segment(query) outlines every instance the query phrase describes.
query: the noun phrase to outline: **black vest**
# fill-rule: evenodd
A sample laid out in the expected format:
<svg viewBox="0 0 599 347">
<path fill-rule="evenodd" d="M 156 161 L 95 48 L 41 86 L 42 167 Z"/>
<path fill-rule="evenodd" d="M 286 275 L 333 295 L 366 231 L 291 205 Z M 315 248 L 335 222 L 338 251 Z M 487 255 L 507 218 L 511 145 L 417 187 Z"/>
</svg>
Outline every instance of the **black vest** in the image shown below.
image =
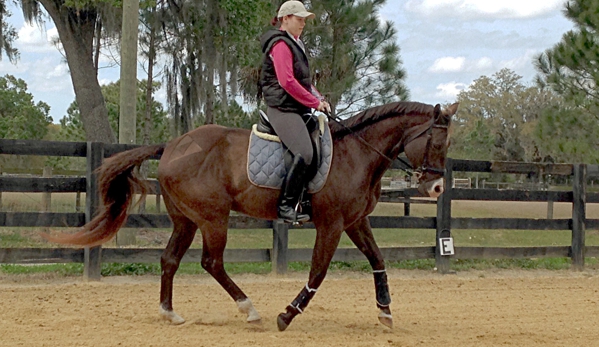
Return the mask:
<svg viewBox="0 0 599 347">
<path fill-rule="evenodd" d="M 289 36 L 287 32 L 276 29 L 271 29 L 264 34 L 261 38 L 261 45 L 264 58 L 261 71 L 260 80 L 260 86 L 265 102 L 268 106 L 276 108 L 284 112 L 292 112 L 300 114 L 310 113 L 311 109 L 296 100 L 282 88 L 277 79 L 273 62 L 270 56 L 270 50 L 275 43 L 281 40 L 285 42 L 292 52 L 293 58 L 293 72 L 294 76 L 305 89 L 311 91 L 311 81 L 309 65 L 307 57 L 305 53 L 298 43 Z"/>
</svg>

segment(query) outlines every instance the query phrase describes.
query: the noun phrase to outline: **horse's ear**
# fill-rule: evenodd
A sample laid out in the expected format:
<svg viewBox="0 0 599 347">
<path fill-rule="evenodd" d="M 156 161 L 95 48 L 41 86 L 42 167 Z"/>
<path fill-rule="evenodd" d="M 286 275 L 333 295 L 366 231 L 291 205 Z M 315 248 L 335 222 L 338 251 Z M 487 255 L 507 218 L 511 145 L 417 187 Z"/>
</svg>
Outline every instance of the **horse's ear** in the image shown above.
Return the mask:
<svg viewBox="0 0 599 347">
<path fill-rule="evenodd" d="M 434 119 L 437 119 L 439 116 L 441 112 L 441 108 L 440 104 L 436 104 L 434 107 Z"/>
<path fill-rule="evenodd" d="M 459 104 L 458 102 L 455 103 L 449 106 L 445 109 L 447 115 L 451 117 L 452 116 L 456 114 Z"/>
</svg>

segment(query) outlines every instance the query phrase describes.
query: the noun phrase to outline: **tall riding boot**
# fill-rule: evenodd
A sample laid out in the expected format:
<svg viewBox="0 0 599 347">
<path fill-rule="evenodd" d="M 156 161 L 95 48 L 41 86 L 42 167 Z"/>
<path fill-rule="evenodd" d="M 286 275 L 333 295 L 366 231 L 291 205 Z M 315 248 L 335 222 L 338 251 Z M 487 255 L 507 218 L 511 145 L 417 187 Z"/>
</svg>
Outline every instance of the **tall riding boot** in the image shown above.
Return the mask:
<svg viewBox="0 0 599 347">
<path fill-rule="evenodd" d="M 304 222 L 309 220 L 310 216 L 306 214 L 298 214 L 296 210 L 300 197 L 304 189 L 306 172 L 308 168 L 300 154 L 294 156 L 293 161 L 285 178 L 282 185 L 278 203 L 278 217 L 286 222 L 292 223 L 299 222 Z"/>
</svg>

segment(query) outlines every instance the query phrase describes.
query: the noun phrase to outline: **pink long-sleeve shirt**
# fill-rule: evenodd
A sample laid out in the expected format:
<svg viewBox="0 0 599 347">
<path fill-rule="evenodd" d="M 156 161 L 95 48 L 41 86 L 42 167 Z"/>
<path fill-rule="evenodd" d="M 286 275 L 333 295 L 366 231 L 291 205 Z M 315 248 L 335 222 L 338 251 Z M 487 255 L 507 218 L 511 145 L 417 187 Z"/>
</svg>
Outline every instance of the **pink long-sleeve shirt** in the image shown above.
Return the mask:
<svg viewBox="0 0 599 347">
<path fill-rule="evenodd" d="M 285 91 L 291 95 L 295 99 L 302 104 L 308 107 L 317 108 L 320 103 L 319 99 L 309 91 L 304 88 L 295 77 L 293 73 L 293 57 L 290 49 L 285 42 L 279 41 L 272 46 L 270 53 L 270 55 L 273 61 L 276 75 L 279 83 Z"/>
</svg>

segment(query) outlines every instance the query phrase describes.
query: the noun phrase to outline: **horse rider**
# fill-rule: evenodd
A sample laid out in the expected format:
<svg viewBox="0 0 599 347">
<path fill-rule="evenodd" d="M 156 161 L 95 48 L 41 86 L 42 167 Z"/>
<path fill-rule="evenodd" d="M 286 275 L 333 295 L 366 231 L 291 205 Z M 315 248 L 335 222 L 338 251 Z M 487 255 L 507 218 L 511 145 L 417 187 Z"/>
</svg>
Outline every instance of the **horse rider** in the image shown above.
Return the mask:
<svg viewBox="0 0 599 347">
<path fill-rule="evenodd" d="M 267 31 L 260 39 L 263 55 L 263 60 L 260 78 L 260 86 L 261 92 L 267 106 L 267 114 L 269 121 L 282 142 L 293 156 L 293 161 L 284 179 L 278 202 L 278 217 L 286 222 L 303 222 L 310 219 L 309 214 L 297 213 L 296 207 L 306 184 L 306 176 L 307 170 L 313 159 L 313 150 L 310 137 L 302 115 L 310 114 L 312 107 L 322 112 L 330 111 L 330 106 L 311 83 L 311 77 L 307 54 L 303 42 L 299 39 L 307 20 L 315 17 L 314 13 L 308 12 L 301 1 L 287 1 L 280 6 L 277 15 L 270 21 L 273 28 Z"/>
</svg>

